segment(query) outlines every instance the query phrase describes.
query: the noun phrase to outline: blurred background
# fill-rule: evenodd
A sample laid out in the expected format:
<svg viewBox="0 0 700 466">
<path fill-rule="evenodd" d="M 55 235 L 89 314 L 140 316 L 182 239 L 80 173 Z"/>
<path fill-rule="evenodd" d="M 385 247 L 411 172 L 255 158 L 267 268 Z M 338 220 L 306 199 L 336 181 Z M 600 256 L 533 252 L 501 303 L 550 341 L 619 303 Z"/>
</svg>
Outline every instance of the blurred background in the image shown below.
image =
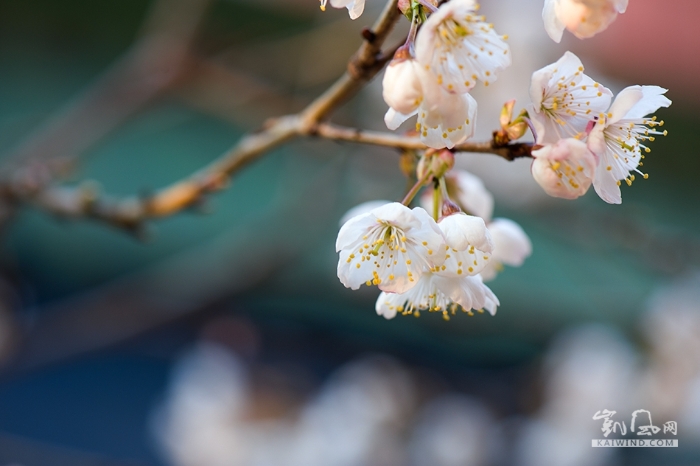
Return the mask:
<svg viewBox="0 0 700 466">
<path fill-rule="evenodd" d="M 436 314 L 385 320 L 374 313 L 375 289 L 347 290 L 337 281 L 334 243 L 342 213 L 365 200 L 402 198 L 406 188 L 394 150 L 302 139 L 275 150 L 236 175 L 230 187 L 190 211 L 153 223 L 137 237 L 95 221 L 59 219 L 39 210 L 1 205 L 0 313 L 0 465 L 174 465 L 178 466 L 307 465 L 700 465 L 700 217 L 697 184 L 700 162 L 696 148 L 700 35 L 692 22 L 700 12 L 698 2 L 635 0 L 608 30 L 590 40 L 553 43 L 543 31 L 540 0 L 483 0 L 482 10 L 500 33 L 509 34 L 514 64 L 492 86 L 476 89 L 479 139 L 490 137 L 503 101 L 518 98 L 517 110 L 528 103 L 529 75 L 571 50 L 580 56 L 589 75 L 616 91 L 633 83 L 668 87 L 673 106 L 658 112 L 670 134 L 655 141 L 643 167 L 650 177 L 624 189 L 622 206 L 607 205 L 592 192 L 574 202 L 548 198 L 532 180 L 527 159 L 511 163 L 489 155 L 460 154 L 457 165 L 480 176 L 496 199 L 496 216 L 515 219 L 531 237 L 534 252 L 521 268 L 508 268 L 490 285 L 502 303 L 497 314 L 458 315 L 447 323 Z M 298 111 L 337 78 L 382 6 L 380 0 L 368 0 L 364 16 L 351 22 L 345 10 L 319 11 L 316 0 L 0 0 L 0 169 L 6 178 L 22 165 L 40 173 L 58 165 L 62 184 L 89 184 L 117 197 L 151 192 L 204 166 L 270 117 Z M 591 438 L 602 438 L 602 421 L 591 418 L 600 409 L 616 410 L 613 420 L 629 423 L 632 410 L 649 409 L 655 425 L 676 420 L 679 439 L 680 448 L 591 448 Z M 351 126 L 383 130 L 380 77 L 334 115 L 332 121 Z M 404 23 L 388 43 L 399 42 Z"/>
</svg>

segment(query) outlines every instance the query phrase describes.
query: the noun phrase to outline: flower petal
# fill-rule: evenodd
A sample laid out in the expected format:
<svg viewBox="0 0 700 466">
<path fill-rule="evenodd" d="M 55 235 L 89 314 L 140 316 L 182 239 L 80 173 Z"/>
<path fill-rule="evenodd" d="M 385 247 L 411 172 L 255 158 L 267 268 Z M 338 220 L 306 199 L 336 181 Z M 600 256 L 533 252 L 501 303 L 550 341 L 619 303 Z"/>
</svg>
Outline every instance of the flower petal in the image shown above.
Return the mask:
<svg viewBox="0 0 700 466">
<path fill-rule="evenodd" d="M 565 26 L 559 19 L 556 14 L 555 7 L 556 0 L 545 0 L 545 1 L 542 13 L 545 29 L 550 38 L 559 44 L 561 40 Z"/>
</svg>

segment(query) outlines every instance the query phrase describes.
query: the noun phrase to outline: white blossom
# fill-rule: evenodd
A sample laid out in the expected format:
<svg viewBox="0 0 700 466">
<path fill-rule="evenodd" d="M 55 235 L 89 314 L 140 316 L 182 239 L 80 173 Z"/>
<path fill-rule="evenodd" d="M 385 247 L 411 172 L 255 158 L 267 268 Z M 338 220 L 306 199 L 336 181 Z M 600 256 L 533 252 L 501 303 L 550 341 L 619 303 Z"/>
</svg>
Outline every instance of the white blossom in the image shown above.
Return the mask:
<svg viewBox="0 0 700 466">
<path fill-rule="evenodd" d="M 537 143 L 542 144 L 552 144 L 561 138 L 575 137 L 585 132 L 588 124 L 593 118 L 608 108 L 612 95 L 610 91 L 583 73 L 584 68 L 577 56 L 567 51 L 556 63 L 547 66 L 533 73 L 530 91 L 532 105 L 529 114 L 537 133 Z"/>
<path fill-rule="evenodd" d="M 588 148 L 586 143 L 574 138 L 565 138 L 558 141 L 554 144 L 549 144 L 537 150 L 532 151 L 533 161 L 531 170 L 534 179 L 550 196 L 568 199 L 574 199 L 586 193 L 592 182 L 596 166 L 596 157 Z"/>
<path fill-rule="evenodd" d="M 532 244 L 528 236 L 522 228 L 515 222 L 509 219 L 503 218 L 497 218 L 488 224 L 488 228 L 492 238 L 493 244 L 493 252 L 490 259 L 487 264 L 481 272 L 482 277 L 484 281 L 492 280 L 503 268 L 503 264 L 515 267 L 521 266 L 526 258 L 530 256 L 532 252 Z"/>
<path fill-rule="evenodd" d="M 542 15 L 546 31 L 555 42 L 560 42 L 565 28 L 580 39 L 589 38 L 606 29 L 615 19 L 619 13 L 624 13 L 627 7 L 628 0 L 545 0 Z"/>
<path fill-rule="evenodd" d="M 416 128 L 422 141 L 428 146 L 436 149 L 451 148 L 465 141 L 473 135 L 476 121 L 477 103 L 468 93 L 457 95 L 445 91 L 431 74 L 422 69 L 413 59 L 407 59 L 397 65 L 390 65 L 383 80 L 385 101 L 391 106 L 385 116 L 385 122 L 388 128 L 394 130 L 413 115 L 418 115 Z"/>
<path fill-rule="evenodd" d="M 493 26 L 485 22 L 485 17 L 475 14 L 479 6 L 475 0 L 454 0 L 444 4 L 428 18 L 419 31 L 416 41 L 416 59 L 436 77 L 438 83 L 450 92 L 464 93 L 473 88 L 478 80 L 488 84 L 496 80 L 496 74 L 511 64 L 509 47 L 504 40 L 505 36 L 500 36 L 493 30 Z"/>
<path fill-rule="evenodd" d="M 344 7 L 348 9 L 349 15 L 352 20 L 356 19 L 363 13 L 365 4 L 365 0 L 330 0 L 331 6 L 335 8 L 342 8 Z M 325 11 L 326 4 L 328 3 L 328 0 L 320 0 L 321 4 L 321 10 Z"/>
<path fill-rule="evenodd" d="M 667 90 L 657 86 L 629 86 L 619 93 L 607 114 L 600 116 L 588 139 L 589 148 L 598 156 L 598 163 L 593 184 L 596 192 L 604 201 L 614 204 L 621 203 L 620 181 L 625 180 L 630 186 L 635 178 L 634 171 L 646 178 L 647 176 L 638 169 L 643 157 L 642 151 L 651 152 L 644 142 L 654 140 L 654 135 L 666 134 L 666 131 L 658 131 L 656 128 L 664 123 L 656 121 L 656 117 L 645 118 L 645 116 L 655 112 L 661 107 L 668 107 L 672 102 L 663 95 Z"/>
<path fill-rule="evenodd" d="M 397 313 L 406 314 L 416 314 L 421 311 L 442 312 L 445 317 L 455 313 L 459 308 L 468 313 L 473 309 L 478 310 L 486 309 L 491 315 L 495 314 L 499 301 L 490 289 L 484 284 L 480 275 L 446 276 L 440 273 L 426 271 L 415 286 L 405 293 L 390 293 L 382 292 L 377 300 L 375 308 L 378 315 L 383 315 L 387 320 L 395 317 Z"/>
<path fill-rule="evenodd" d="M 377 313 L 389 319 L 394 317 L 397 312 L 408 314 L 424 310 L 443 313 L 446 318 L 460 307 L 465 311 L 486 309 L 493 315 L 499 303 L 497 298 L 483 282 L 479 273 L 488 263 L 493 246 L 491 238 L 482 218 L 456 213 L 441 219 L 438 225 L 444 236 L 446 244 L 445 249 L 447 253 L 444 264 L 425 270 L 419 282 L 406 293 L 382 293 L 377 301 L 376 308 Z"/>
<path fill-rule="evenodd" d="M 340 254 L 337 272 L 340 280 L 346 287 L 357 289 L 363 284 L 378 285 L 381 290 L 392 292 L 404 292 L 413 287 L 424 271 L 442 265 L 445 259 L 445 243 L 441 231 L 434 220 L 421 208 L 410 209 L 399 203 L 390 203 L 350 219 L 340 229 L 336 243 L 336 249 Z"/>
<path fill-rule="evenodd" d="M 493 250 L 493 244 L 491 236 L 482 218 L 465 214 L 460 212 L 443 217 L 438 224 L 443 233 L 445 239 L 447 255 L 439 270 L 443 275 L 474 275 L 480 272 L 487 264 Z"/>
</svg>

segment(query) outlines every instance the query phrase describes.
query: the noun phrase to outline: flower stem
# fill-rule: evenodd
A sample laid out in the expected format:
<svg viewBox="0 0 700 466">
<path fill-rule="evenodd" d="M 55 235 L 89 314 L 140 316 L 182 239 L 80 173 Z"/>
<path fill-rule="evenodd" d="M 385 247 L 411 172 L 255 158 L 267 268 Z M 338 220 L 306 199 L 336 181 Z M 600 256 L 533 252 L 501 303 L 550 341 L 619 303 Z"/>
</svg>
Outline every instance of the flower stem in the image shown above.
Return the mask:
<svg viewBox="0 0 700 466">
<path fill-rule="evenodd" d="M 439 219 L 441 211 L 441 194 L 440 190 L 434 188 L 433 193 L 433 216 L 436 222 Z"/>
<path fill-rule="evenodd" d="M 413 44 L 414 44 L 418 28 L 417 14 L 414 8 L 413 12 L 411 24 L 409 32 L 406 39 L 405 46 L 409 47 L 412 57 L 413 53 Z"/>
<path fill-rule="evenodd" d="M 402 201 L 402 204 L 408 206 L 414 198 L 418 192 L 426 183 L 432 176 L 432 172 L 428 171 L 421 179 L 416 182 L 406 195 Z"/>
<path fill-rule="evenodd" d="M 524 116 L 523 115 L 522 120 L 526 122 L 535 140 L 536 143 L 537 141 L 537 132 L 532 122 L 529 117 Z"/>
</svg>

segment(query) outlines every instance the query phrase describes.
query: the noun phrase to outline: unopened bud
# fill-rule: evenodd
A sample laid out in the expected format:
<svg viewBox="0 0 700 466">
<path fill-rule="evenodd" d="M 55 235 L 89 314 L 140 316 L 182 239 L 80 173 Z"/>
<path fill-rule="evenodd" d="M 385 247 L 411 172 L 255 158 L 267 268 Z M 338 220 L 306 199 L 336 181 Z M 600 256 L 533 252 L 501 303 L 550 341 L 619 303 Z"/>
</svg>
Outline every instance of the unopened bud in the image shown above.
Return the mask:
<svg viewBox="0 0 700 466">
<path fill-rule="evenodd" d="M 461 212 L 460 208 L 457 204 L 452 201 L 448 199 L 447 199 L 443 201 L 441 212 L 443 218 L 444 217 L 457 213 Z"/>
<path fill-rule="evenodd" d="M 418 179 L 423 179 L 429 172 L 436 178 L 442 177 L 454 167 L 454 155 L 449 149 L 443 149 L 438 151 L 427 151 L 421 159 L 417 168 L 417 175 Z"/>
<path fill-rule="evenodd" d="M 453 168 L 455 163 L 454 155 L 452 151 L 445 149 L 443 149 L 433 156 L 433 160 L 432 167 L 434 176 L 438 177 L 438 178 L 443 176 Z"/>
</svg>

